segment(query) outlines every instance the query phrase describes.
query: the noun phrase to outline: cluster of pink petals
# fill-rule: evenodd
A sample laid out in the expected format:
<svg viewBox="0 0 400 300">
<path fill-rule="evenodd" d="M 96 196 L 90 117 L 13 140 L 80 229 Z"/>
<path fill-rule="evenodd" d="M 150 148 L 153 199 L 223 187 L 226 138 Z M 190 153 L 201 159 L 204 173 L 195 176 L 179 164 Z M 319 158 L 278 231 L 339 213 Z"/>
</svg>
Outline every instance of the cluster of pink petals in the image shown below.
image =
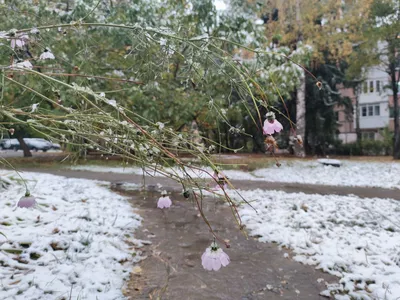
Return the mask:
<svg viewBox="0 0 400 300">
<path fill-rule="evenodd" d="M 277 120 L 273 120 L 272 122 L 267 119 L 267 120 L 264 121 L 263 131 L 265 135 L 269 134 L 273 134 L 275 132 L 280 132 L 283 128 L 282 124 L 278 121 Z"/>
<path fill-rule="evenodd" d="M 201 258 L 202 260 L 202 265 L 206 270 L 210 270 L 218 271 L 221 267 L 222 266 L 226 266 L 230 263 L 230 259 L 228 255 L 220 248 L 216 247 L 214 247 L 215 243 L 213 243 L 210 247 L 206 249 Z"/>
<path fill-rule="evenodd" d="M 55 57 L 52 52 L 47 49 L 39 56 L 39 60 L 54 59 L 55 59 Z"/>
<path fill-rule="evenodd" d="M 158 201 L 157 203 L 157 207 L 162 209 L 165 208 L 169 208 L 172 204 L 172 202 L 170 198 L 168 197 L 170 196 L 161 196 Z"/>
<path fill-rule="evenodd" d="M 32 69 L 33 67 L 33 66 L 30 62 L 29 60 L 25 60 L 21 62 L 19 62 L 11 66 L 11 69 L 15 69 L 15 67 L 19 68 L 23 68 Z"/>
<path fill-rule="evenodd" d="M 17 207 L 24 208 L 31 208 L 36 206 L 36 201 L 35 197 L 31 196 L 25 196 L 21 197 L 17 204 Z"/>
<path fill-rule="evenodd" d="M 28 35 L 24 34 L 22 34 L 22 35 L 14 37 L 11 40 L 11 45 L 10 45 L 12 49 L 15 49 L 15 47 L 21 48 L 22 47 L 25 45 L 29 38 Z"/>
</svg>

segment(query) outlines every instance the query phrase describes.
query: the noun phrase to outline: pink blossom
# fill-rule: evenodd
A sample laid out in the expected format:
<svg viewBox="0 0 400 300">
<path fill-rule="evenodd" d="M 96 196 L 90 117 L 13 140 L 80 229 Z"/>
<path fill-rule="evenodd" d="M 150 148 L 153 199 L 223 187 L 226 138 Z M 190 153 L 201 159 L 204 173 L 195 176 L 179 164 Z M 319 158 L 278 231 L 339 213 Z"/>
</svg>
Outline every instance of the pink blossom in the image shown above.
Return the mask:
<svg viewBox="0 0 400 300">
<path fill-rule="evenodd" d="M 20 199 L 17 204 L 18 207 L 23 208 L 31 208 L 35 206 L 36 206 L 36 201 L 35 197 L 29 195 L 29 194 L 20 198 Z"/>
<path fill-rule="evenodd" d="M 15 69 L 15 67 L 18 68 L 22 68 L 33 69 L 33 65 L 31 64 L 29 60 L 25 60 L 21 62 L 18 62 L 14 64 L 11 67 L 10 65 L 11 69 Z"/>
<path fill-rule="evenodd" d="M 206 270 L 210 270 L 218 271 L 221 267 L 222 266 L 226 266 L 230 263 L 230 259 L 228 255 L 220 248 L 218 246 L 215 242 L 213 242 L 210 247 L 208 247 L 201 257 L 202 261 L 202 265 Z"/>
<path fill-rule="evenodd" d="M 55 56 L 53 54 L 50 50 L 46 48 L 43 53 L 39 56 L 39 60 L 54 59 L 55 59 Z"/>
<path fill-rule="evenodd" d="M 13 50 L 16 47 L 20 48 L 23 47 L 28 40 L 29 39 L 28 35 L 24 34 L 21 34 L 23 35 L 12 37 L 11 40 L 11 45 L 10 45 Z"/>
<path fill-rule="evenodd" d="M 278 121 L 274 119 L 274 120 L 271 121 L 267 119 L 267 120 L 264 121 L 263 131 L 265 135 L 269 134 L 273 134 L 275 132 L 280 132 L 283 128 L 282 124 Z"/>
<path fill-rule="evenodd" d="M 165 208 L 169 208 L 172 204 L 172 202 L 170 198 L 166 194 L 166 192 L 163 192 L 161 197 L 159 199 L 157 205 L 157 207 L 162 209 Z"/>
</svg>

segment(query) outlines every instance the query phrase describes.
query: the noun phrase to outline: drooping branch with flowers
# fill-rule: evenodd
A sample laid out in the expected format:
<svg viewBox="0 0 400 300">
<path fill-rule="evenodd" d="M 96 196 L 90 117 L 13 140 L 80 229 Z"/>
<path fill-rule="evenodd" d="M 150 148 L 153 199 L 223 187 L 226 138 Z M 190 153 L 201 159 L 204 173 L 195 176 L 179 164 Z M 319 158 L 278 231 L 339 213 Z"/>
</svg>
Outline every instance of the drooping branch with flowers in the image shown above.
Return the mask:
<svg viewBox="0 0 400 300">
<path fill-rule="evenodd" d="M 236 41 L 223 36 L 204 34 L 194 36 L 187 35 L 189 30 L 150 26 L 140 23 L 121 23 L 101 22 L 90 13 L 69 22 L 63 22 L 64 16 L 59 17 L 59 22 L 48 22 L 37 18 L 42 6 L 30 8 L 24 7 L 28 20 L 18 20 L 19 28 L 3 28 L 0 33 L 1 85 L 0 110 L 0 129 L 5 136 L 27 130 L 68 145 L 80 153 L 93 149 L 104 154 L 118 156 L 141 167 L 144 173 L 150 174 L 159 173 L 180 183 L 185 197 L 194 201 L 214 239 L 226 244 L 214 231 L 202 209 L 204 191 L 220 194 L 230 206 L 239 229 L 244 229 L 235 204 L 226 192 L 226 187 L 235 188 L 229 180 L 209 158 L 214 148 L 221 147 L 220 141 L 203 136 L 200 140 L 190 133 L 179 130 L 179 121 L 201 120 L 206 123 L 216 119 L 226 124 L 232 133 L 247 135 L 245 128 L 231 125 L 226 115 L 226 109 L 238 110 L 248 115 L 252 125 L 267 136 L 267 146 L 277 146 L 272 134 L 283 130 L 282 126 L 277 119 L 286 118 L 294 128 L 289 116 L 281 113 L 274 106 L 287 92 L 294 88 L 301 70 L 300 59 L 303 55 L 288 57 L 283 50 L 274 51 L 242 45 Z M 229 263 L 229 259 L 214 241 L 210 249 L 202 258 L 205 269 L 216 270 Z M 194 179 L 193 173 L 203 173 L 216 183 L 216 188 Z M 23 206 L 34 206 L 36 201 L 28 191 L 26 197 L 20 201 Z M 182 153 L 198 159 L 201 163 L 197 166 L 181 160 Z M 158 208 L 170 208 L 171 200 L 165 195 L 158 202 Z M 254 57 L 248 62 L 236 54 L 246 50 Z M 263 124 L 263 112 L 267 112 L 267 118 Z M 93 12 L 102 7 L 88 9 Z"/>
</svg>

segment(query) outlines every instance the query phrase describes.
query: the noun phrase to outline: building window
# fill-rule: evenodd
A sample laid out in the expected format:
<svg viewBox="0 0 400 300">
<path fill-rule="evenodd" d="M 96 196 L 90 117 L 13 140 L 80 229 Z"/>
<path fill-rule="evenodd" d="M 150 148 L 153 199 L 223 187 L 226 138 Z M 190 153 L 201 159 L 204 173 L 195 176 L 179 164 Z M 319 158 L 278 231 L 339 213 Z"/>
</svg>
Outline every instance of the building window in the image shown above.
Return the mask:
<svg viewBox="0 0 400 300">
<path fill-rule="evenodd" d="M 379 116 L 380 114 L 380 105 L 375 105 L 374 108 L 374 114 L 375 116 Z"/>
<path fill-rule="evenodd" d="M 369 92 L 372 93 L 374 92 L 374 82 L 372 81 L 370 81 L 369 88 Z"/>
<path fill-rule="evenodd" d="M 339 113 L 337 110 L 335 113 L 335 119 L 338 123 L 339 119 Z"/>
<path fill-rule="evenodd" d="M 373 116 L 373 106 L 368 106 L 368 116 Z"/>
<path fill-rule="evenodd" d="M 380 82 L 378 79 L 376 82 L 376 92 L 380 93 Z"/>
<path fill-rule="evenodd" d="M 373 132 L 363 132 L 362 135 L 362 139 L 367 140 L 374 140 L 375 138 L 375 133 Z"/>
<path fill-rule="evenodd" d="M 367 93 L 368 91 L 368 83 L 366 82 L 364 82 L 363 87 L 363 93 Z"/>
<path fill-rule="evenodd" d="M 363 117 L 367 116 L 367 107 L 366 106 L 362 106 L 361 109 L 361 114 Z"/>
<path fill-rule="evenodd" d="M 362 117 L 373 116 L 380 116 L 380 105 L 378 104 L 364 104 L 366 105 L 361 105 L 361 115 Z"/>
</svg>

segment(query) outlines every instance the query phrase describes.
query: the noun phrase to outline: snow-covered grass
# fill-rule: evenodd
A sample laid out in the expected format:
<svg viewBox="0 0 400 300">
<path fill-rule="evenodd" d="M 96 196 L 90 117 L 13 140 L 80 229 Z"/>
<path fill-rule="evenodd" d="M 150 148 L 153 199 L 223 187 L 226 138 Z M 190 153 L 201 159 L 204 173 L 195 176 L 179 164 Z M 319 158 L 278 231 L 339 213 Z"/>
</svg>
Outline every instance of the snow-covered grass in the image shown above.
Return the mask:
<svg viewBox="0 0 400 300">
<path fill-rule="evenodd" d="M 17 208 L 16 203 L 25 192 L 23 184 L 14 172 L 0 170 L 0 175 L 10 183 L 6 189 L 0 186 L 0 230 L 6 237 L 0 235 L 0 299 L 53 299 L 124 299 L 122 289 L 130 274 L 132 264 L 140 259 L 140 251 L 136 250 L 142 243 L 134 238 L 133 232 L 141 223 L 140 216 L 136 215 L 125 198 L 110 191 L 104 183 L 80 179 L 71 179 L 46 174 L 22 173 L 28 184 L 31 194 L 35 196 L 38 203 L 35 209 Z"/>
<path fill-rule="evenodd" d="M 240 206 L 240 213 L 243 221 L 252 236 L 258 237 L 261 242 L 275 242 L 282 246 L 292 249 L 293 259 L 306 264 L 314 265 L 318 268 L 340 277 L 340 285 L 330 287 L 334 290 L 342 290 L 346 295 L 337 297 L 337 299 L 399 299 L 400 295 L 400 202 L 390 199 L 362 199 L 354 196 L 318 195 L 308 195 L 301 193 L 286 193 L 278 191 L 256 191 L 239 191 L 257 211 L 244 204 Z M 231 197 L 238 198 L 233 191 Z"/>
<path fill-rule="evenodd" d="M 84 171 L 98 172 L 111 173 L 132 174 L 139 175 L 143 175 L 143 171 L 141 168 L 137 167 L 117 167 L 113 166 L 113 167 L 108 166 L 92 165 L 75 165 L 68 168 L 70 169 Z"/>
<path fill-rule="evenodd" d="M 273 166 L 270 168 L 260 169 L 253 172 L 254 176 L 259 177 L 258 180 L 264 180 L 278 182 L 291 182 L 312 184 L 350 186 L 365 186 L 372 187 L 393 188 L 400 189 L 400 163 L 360 162 L 342 160 L 342 167 L 325 166 L 315 161 L 282 161 L 282 167 Z"/>
<path fill-rule="evenodd" d="M 281 161 L 281 167 L 272 165 L 268 168 L 262 168 L 250 173 L 236 170 L 223 170 L 224 174 L 232 180 L 251 180 L 256 181 L 279 182 L 298 183 L 328 185 L 355 186 L 363 186 L 400 189 L 400 163 L 360 162 L 343 160 L 341 167 L 325 166 L 316 161 L 297 161 L 290 160 L 286 161 Z M 143 173 L 141 169 L 137 167 L 114 167 L 87 165 L 80 165 L 71 167 L 73 170 L 82 170 L 98 172 L 105 172 L 122 173 L 142 175 Z M 195 171 L 197 172 L 188 171 L 191 176 L 205 178 L 210 176 L 204 172 Z M 149 171 L 150 175 L 161 176 L 153 171 Z M 178 174 L 182 175 L 181 171 L 174 169 Z M 209 173 L 212 173 L 212 169 L 206 168 Z"/>
</svg>

